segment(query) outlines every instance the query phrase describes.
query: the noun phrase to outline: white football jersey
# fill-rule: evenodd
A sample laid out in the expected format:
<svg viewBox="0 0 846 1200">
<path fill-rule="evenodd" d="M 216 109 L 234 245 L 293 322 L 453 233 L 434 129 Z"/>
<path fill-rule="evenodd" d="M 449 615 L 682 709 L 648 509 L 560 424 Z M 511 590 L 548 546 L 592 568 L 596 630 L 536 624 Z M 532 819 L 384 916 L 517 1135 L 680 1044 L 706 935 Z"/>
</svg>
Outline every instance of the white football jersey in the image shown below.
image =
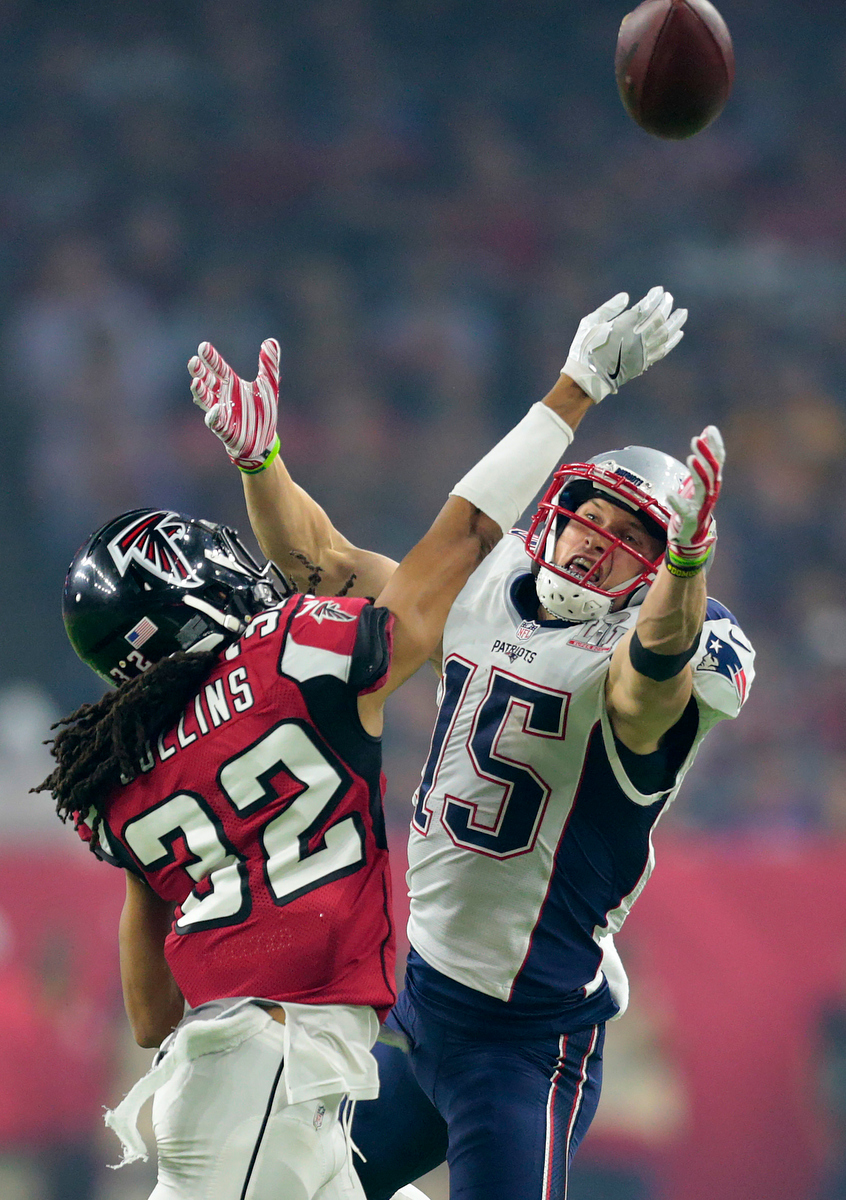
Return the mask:
<svg viewBox="0 0 846 1200">
<path fill-rule="evenodd" d="M 612 940 L 653 869 L 652 828 L 676 794 L 707 730 L 722 718 L 737 716 L 753 679 L 753 651 L 728 610 L 712 601 L 692 665 L 699 722 L 693 742 L 670 790 L 642 795 L 626 775 L 604 705 L 605 681 L 613 648 L 637 620 L 637 607 L 581 623 L 533 620 L 538 607 L 522 535 L 508 534 L 473 575 L 454 604 L 446 625 L 438 718 L 414 806 L 409 847 L 410 943 L 427 964 L 453 981 L 503 1001 L 542 1005 L 558 995 L 591 995 L 606 980 L 621 1012 L 627 1000 L 627 982 Z"/>
</svg>

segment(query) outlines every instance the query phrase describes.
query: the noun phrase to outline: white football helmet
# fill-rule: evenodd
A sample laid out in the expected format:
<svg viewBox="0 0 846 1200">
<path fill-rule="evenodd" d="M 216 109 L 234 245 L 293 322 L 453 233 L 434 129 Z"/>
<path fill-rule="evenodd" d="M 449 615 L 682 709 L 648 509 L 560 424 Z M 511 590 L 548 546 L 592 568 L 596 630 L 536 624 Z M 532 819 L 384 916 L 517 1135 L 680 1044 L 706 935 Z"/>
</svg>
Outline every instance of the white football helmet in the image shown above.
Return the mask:
<svg viewBox="0 0 846 1200">
<path fill-rule="evenodd" d="M 672 510 L 665 499 L 670 492 L 679 492 L 690 474 L 684 464 L 662 452 L 645 447 L 631 446 L 596 456 L 585 463 L 565 464 L 557 470 L 530 526 L 526 546 L 535 565 L 537 594 L 541 605 L 556 617 L 577 622 L 604 617 L 618 598 L 626 596 L 628 605 L 641 603 L 660 563 L 664 549 L 652 562 L 601 527 L 576 513 L 576 509 L 595 496 L 604 498 L 637 515 L 649 533 L 665 543 Z M 571 519 L 599 533 L 608 544 L 586 578 L 555 563 L 555 547 L 562 529 Z M 636 562 L 640 570 L 624 582 L 609 590 L 589 581 L 617 548 L 623 548 Z"/>
</svg>

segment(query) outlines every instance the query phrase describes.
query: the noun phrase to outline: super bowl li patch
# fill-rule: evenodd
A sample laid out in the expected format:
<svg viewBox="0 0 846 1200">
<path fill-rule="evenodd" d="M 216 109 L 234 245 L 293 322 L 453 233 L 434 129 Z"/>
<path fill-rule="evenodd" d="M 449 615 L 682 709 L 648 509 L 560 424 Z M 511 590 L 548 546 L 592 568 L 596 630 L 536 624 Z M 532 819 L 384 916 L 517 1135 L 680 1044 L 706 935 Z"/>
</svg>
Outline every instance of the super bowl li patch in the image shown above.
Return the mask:
<svg viewBox="0 0 846 1200">
<path fill-rule="evenodd" d="M 611 651 L 626 632 L 627 626 L 624 618 L 615 622 L 606 618 L 594 620 L 580 624 L 567 644 L 582 649 L 598 652 L 604 652 Z"/>
</svg>

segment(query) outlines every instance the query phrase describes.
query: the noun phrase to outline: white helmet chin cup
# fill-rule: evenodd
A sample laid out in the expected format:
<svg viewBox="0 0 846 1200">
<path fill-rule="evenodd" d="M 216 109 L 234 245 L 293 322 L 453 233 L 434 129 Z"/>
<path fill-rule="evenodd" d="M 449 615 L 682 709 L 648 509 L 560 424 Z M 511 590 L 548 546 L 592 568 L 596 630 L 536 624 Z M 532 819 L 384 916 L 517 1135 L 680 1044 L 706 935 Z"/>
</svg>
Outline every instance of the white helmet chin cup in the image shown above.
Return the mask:
<svg viewBox="0 0 846 1200">
<path fill-rule="evenodd" d="M 541 567 L 536 578 L 536 589 L 539 601 L 544 608 L 558 618 L 577 622 L 601 618 L 610 611 L 612 600 L 611 596 L 605 596 L 567 580 L 555 574 L 546 567 Z"/>
</svg>

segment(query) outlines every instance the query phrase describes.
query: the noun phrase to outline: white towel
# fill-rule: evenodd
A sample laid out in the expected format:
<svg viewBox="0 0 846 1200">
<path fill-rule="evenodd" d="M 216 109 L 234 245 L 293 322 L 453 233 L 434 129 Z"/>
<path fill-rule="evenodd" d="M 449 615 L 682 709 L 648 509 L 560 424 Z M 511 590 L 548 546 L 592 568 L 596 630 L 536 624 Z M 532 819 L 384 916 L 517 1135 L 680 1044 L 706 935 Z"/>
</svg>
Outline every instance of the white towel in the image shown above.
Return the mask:
<svg viewBox="0 0 846 1200">
<path fill-rule="evenodd" d="M 273 1020 L 266 1011 L 247 1000 L 211 1019 L 191 1019 L 190 1014 L 164 1042 L 149 1071 L 132 1088 L 120 1104 L 113 1110 L 106 1111 L 104 1118 L 106 1125 L 114 1131 L 121 1140 L 123 1151 L 121 1162 L 112 1165 L 113 1170 L 140 1159 L 146 1161 L 148 1157 L 147 1148 L 137 1128 L 138 1117 L 143 1104 L 171 1078 L 180 1065 L 206 1054 L 232 1049 L 254 1035 Z"/>
</svg>

